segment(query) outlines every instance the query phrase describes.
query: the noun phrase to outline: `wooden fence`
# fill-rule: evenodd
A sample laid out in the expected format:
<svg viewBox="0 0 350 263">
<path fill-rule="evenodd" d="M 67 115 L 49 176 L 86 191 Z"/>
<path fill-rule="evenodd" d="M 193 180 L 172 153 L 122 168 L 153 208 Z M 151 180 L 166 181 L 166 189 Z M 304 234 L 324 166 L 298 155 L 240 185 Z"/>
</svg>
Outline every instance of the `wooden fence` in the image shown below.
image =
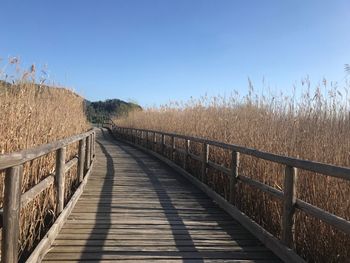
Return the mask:
<svg viewBox="0 0 350 263">
<path fill-rule="evenodd" d="M 196 184 L 209 195 L 215 199 L 219 204 L 224 209 L 249 230 L 255 234 L 261 241 L 283 259 L 286 261 L 293 261 L 297 262 L 302 259 L 297 257 L 293 250 L 295 246 L 294 241 L 295 210 L 298 209 L 313 217 L 314 217 L 350 235 L 350 222 L 343 218 L 339 217 L 311 204 L 297 198 L 296 193 L 297 169 L 305 170 L 350 181 L 350 168 L 340 167 L 327 164 L 282 156 L 253 149 L 206 139 L 151 130 L 118 127 L 112 123 L 107 123 L 107 127 L 111 129 L 115 134 L 121 138 L 150 151 L 154 152 L 157 147 L 161 149 L 160 154 L 154 153 L 158 158 L 164 159 L 166 149 L 170 149 L 170 160 L 174 166 L 174 154 L 175 152 L 183 156 L 183 160 L 182 167 L 175 165 L 178 171 L 186 175 L 191 175 L 186 171 L 186 167 L 189 157 L 201 162 L 201 171 L 200 182 L 192 176 L 188 178 Z M 256 188 L 282 201 L 283 206 L 282 219 L 282 231 L 281 240 L 276 238 L 266 230 L 245 215 L 231 204 L 235 194 L 235 186 L 238 181 Z M 285 165 L 284 181 L 283 192 L 277 189 L 268 185 L 245 176 L 238 173 L 240 154 L 248 155 L 261 159 Z M 225 200 L 206 185 L 207 167 L 210 167 L 221 172 L 229 177 L 229 199 Z M 232 157 L 231 169 L 222 165 L 208 160 L 209 155 L 210 145 L 231 151 Z M 190 146 L 191 142 L 202 144 L 200 156 L 190 152 Z M 184 149 L 176 148 L 175 140 L 183 140 L 185 145 Z M 166 137 L 170 138 L 170 145 L 166 143 Z M 169 160 L 164 161 L 169 164 Z"/>
<path fill-rule="evenodd" d="M 77 175 L 81 184 L 90 172 L 93 164 L 95 144 L 95 132 L 92 130 L 85 133 L 27 150 L 10 154 L 0 155 L 0 171 L 5 171 L 3 209 L 0 211 L 2 232 L 1 262 L 6 263 L 18 263 L 18 249 L 20 224 L 19 226 L 21 207 L 25 206 L 41 193 L 53 184 L 56 190 L 56 208 L 57 216 L 64 214 L 65 210 L 71 207 L 71 202 L 64 207 L 65 179 L 65 173 L 69 171 L 74 165 L 78 164 Z M 21 192 L 21 187 L 24 163 L 28 162 L 48 154 L 52 152 L 56 152 L 56 160 L 55 173 L 50 175 L 23 194 Z M 78 155 L 66 162 L 66 147 L 79 141 Z M 43 248 L 47 249 L 48 243 L 45 238 L 37 247 L 32 256 L 30 262 L 36 262 L 37 255 L 41 253 Z M 64 218 L 58 217 L 56 223 Z M 80 186 L 76 191 L 80 191 Z"/>
</svg>

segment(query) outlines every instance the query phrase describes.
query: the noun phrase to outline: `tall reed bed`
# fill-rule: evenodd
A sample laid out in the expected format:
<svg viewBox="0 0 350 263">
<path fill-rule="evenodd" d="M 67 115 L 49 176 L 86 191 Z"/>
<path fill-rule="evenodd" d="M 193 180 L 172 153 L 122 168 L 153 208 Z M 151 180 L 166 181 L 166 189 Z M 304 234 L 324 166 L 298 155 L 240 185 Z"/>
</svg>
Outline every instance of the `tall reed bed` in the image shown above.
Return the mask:
<svg viewBox="0 0 350 263">
<path fill-rule="evenodd" d="M 35 84 L 33 80 L 26 78 L 20 78 L 12 85 L 5 82 L 0 82 L 0 154 L 15 152 L 48 143 L 87 131 L 89 127 L 84 111 L 84 99 L 68 89 L 51 87 Z M 55 221 L 55 191 L 52 187 L 42 193 L 25 207 L 21 209 L 20 255 L 20 262 L 24 260 L 43 236 L 48 228 Z M 22 185 L 22 193 L 38 183 L 54 171 L 55 167 L 55 154 L 50 154 L 25 164 Z M 75 167 L 66 176 L 66 202 L 72 194 L 72 189 L 77 186 Z M 4 173 L 0 171 L 0 207 L 2 207 L 4 186 Z M 77 154 L 77 145 L 67 147 L 67 161 Z M 33 67 L 29 73 L 33 73 Z"/>
<path fill-rule="evenodd" d="M 341 89 L 334 84 L 330 85 L 325 81 L 312 90 L 309 80 L 304 80 L 294 95 L 264 96 L 256 93 L 250 83 L 248 95 L 240 96 L 236 91 L 232 96 L 195 99 L 185 102 L 173 102 L 158 108 L 150 108 L 140 112 L 133 112 L 126 117 L 115 120 L 118 125 L 124 127 L 142 128 L 202 137 L 261 150 L 282 155 L 349 167 L 350 163 L 349 153 L 350 149 L 350 112 L 348 91 L 350 84 Z M 298 211 L 296 218 L 296 252 L 311 262 L 346 262 L 350 257 L 350 237 Z M 350 221 L 350 182 L 299 170 L 297 190 L 299 198 L 346 219 Z M 281 237 L 281 203 L 267 195 L 240 183 L 234 204 L 277 237 Z M 270 185 L 283 191 L 283 166 L 247 156 L 242 156 L 239 173 Z M 210 178 L 208 184 L 223 196 L 227 195 L 228 179 L 217 172 L 209 170 Z M 211 147 L 209 159 L 229 167 L 231 159 L 229 152 Z M 189 170 L 196 174 L 200 166 L 196 161 L 192 160 Z M 198 151 L 200 146 L 194 145 L 192 151 Z"/>
</svg>

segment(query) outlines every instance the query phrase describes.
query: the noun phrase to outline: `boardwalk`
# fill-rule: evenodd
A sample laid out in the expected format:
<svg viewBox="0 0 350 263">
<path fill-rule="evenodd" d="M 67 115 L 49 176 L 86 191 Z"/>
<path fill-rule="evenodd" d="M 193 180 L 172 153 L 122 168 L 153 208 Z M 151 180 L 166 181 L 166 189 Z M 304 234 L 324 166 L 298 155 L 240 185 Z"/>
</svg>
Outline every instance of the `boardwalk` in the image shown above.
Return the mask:
<svg viewBox="0 0 350 263">
<path fill-rule="evenodd" d="M 264 246 L 251 234 L 219 208 L 216 204 L 182 177 L 163 164 L 142 152 L 126 144 L 113 140 L 105 129 L 97 133 L 96 158 L 98 159 L 84 192 L 43 262 L 112 262 L 116 260 L 120 261 L 159 262 L 279 262 L 278 258 Z"/>
</svg>

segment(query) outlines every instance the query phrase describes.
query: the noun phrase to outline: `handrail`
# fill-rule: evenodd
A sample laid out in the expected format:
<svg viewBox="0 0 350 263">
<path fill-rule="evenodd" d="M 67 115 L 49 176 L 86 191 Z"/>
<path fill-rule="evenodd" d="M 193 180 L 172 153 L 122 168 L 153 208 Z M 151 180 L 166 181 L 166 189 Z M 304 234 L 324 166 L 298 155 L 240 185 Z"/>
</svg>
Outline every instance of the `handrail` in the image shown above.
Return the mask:
<svg viewBox="0 0 350 263">
<path fill-rule="evenodd" d="M 24 163 L 40 157 L 56 150 L 63 147 L 82 139 L 85 138 L 93 133 L 93 130 L 67 138 L 56 141 L 51 143 L 38 146 L 37 147 L 21 151 L 7 154 L 0 154 L 0 171 L 14 166 L 23 164 Z"/>
<path fill-rule="evenodd" d="M 90 131 L 53 142 L 30 149 L 14 153 L 0 155 L 0 171 L 5 170 L 5 181 L 3 208 L 0 212 L 0 227 L 2 227 L 2 231 L 1 262 L 14 263 L 18 263 L 18 244 L 20 225 L 19 226 L 21 206 L 25 206 L 41 193 L 53 184 L 56 189 L 56 211 L 58 217 L 66 208 L 64 207 L 65 175 L 73 166 L 78 165 L 77 174 L 80 183 L 82 183 L 85 177 L 91 170 L 95 154 L 95 132 L 92 128 Z M 23 173 L 23 164 L 53 152 L 56 152 L 56 166 L 54 174 L 50 174 L 45 178 L 22 194 L 21 191 L 21 185 Z M 66 160 L 66 147 L 76 142 L 79 142 L 78 155 L 67 161 Z"/>
<path fill-rule="evenodd" d="M 143 132 L 154 133 L 171 137 L 175 137 L 181 139 L 188 140 L 199 143 L 203 143 L 222 148 L 239 152 L 243 154 L 248 155 L 269 161 L 290 166 L 301 169 L 306 170 L 325 175 L 339 178 L 347 180 L 350 180 L 350 168 L 332 165 L 319 162 L 284 156 L 263 151 L 252 148 L 231 144 L 221 142 L 198 137 L 183 135 L 175 133 L 163 132 L 153 130 L 145 129 L 137 129 L 131 128 L 121 127 L 119 128 L 126 129 L 131 129 Z"/>
<path fill-rule="evenodd" d="M 247 184 L 260 190 L 282 201 L 283 205 L 282 224 L 282 238 L 279 242 L 287 248 L 293 249 L 295 246 L 294 233 L 295 219 L 294 215 L 296 209 L 301 210 L 307 214 L 321 220 L 326 223 L 349 235 L 350 235 L 350 221 L 333 214 L 297 198 L 296 193 L 297 168 L 322 174 L 350 181 L 350 169 L 346 167 L 342 167 L 278 155 L 249 148 L 196 137 L 152 130 L 121 127 L 116 126 L 114 123 L 108 123 L 106 126 L 123 139 L 131 142 L 139 147 L 156 152 L 156 144 L 160 145 L 161 153 L 161 157 L 165 156 L 165 149 L 171 149 L 169 157 L 165 157 L 174 163 L 173 153 L 176 151 L 184 156 L 182 167 L 174 164 L 186 173 L 186 164 L 189 157 L 202 163 L 200 180 L 205 184 L 207 173 L 207 166 L 219 171 L 228 176 L 230 181 L 229 200 L 224 201 L 231 204 L 235 193 L 235 187 L 238 181 Z M 284 191 L 278 190 L 268 185 L 242 175 L 238 174 L 239 158 L 239 153 L 285 165 Z M 231 150 L 232 154 L 232 166 L 230 169 L 224 166 L 208 160 L 209 145 Z M 190 142 L 202 143 L 202 151 L 199 156 L 189 151 Z M 181 139 L 186 141 L 185 150 L 181 149 L 175 149 L 175 139 Z M 259 234 L 264 236 L 264 239 L 272 239 L 265 234 L 266 230 L 261 227 Z M 165 136 L 171 137 L 171 145 L 165 144 Z M 155 138 L 158 134 L 162 138 L 161 142 L 157 142 Z M 280 245 L 275 243 L 275 248 L 281 249 Z M 273 243 L 263 240 L 267 244 Z M 153 139 L 149 139 L 150 133 Z"/>
</svg>

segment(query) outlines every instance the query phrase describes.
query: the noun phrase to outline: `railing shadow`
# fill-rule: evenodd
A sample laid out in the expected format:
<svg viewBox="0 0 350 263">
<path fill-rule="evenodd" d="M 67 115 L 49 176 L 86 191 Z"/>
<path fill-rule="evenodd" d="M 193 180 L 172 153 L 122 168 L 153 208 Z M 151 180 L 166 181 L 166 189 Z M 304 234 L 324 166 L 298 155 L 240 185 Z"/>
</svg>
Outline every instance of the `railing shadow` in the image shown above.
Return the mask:
<svg viewBox="0 0 350 263">
<path fill-rule="evenodd" d="M 151 165 L 149 160 L 159 163 L 154 157 L 149 156 L 145 159 L 145 154 L 141 151 L 120 140 L 115 144 L 110 134 L 101 128 L 102 132 L 98 136 L 96 141 L 105 157 L 107 168 L 99 198 L 97 211 L 96 215 L 101 214 L 107 215 L 104 217 L 96 216 L 93 228 L 86 242 L 80 257 L 81 261 L 93 260 L 96 261 L 104 260 L 114 255 L 131 257 L 135 256 L 156 257 L 168 255 L 175 256 L 180 252 L 191 252 L 191 263 L 195 257 L 195 262 L 204 262 L 204 258 L 208 259 L 216 253 L 208 250 L 205 254 L 198 250 L 194 240 L 175 204 L 174 201 L 168 192 L 169 188 L 169 184 L 162 181 L 159 175 Z M 113 187 L 117 178 L 114 161 L 110 149 L 106 149 L 106 142 L 109 144 L 114 144 L 113 150 L 119 150 L 119 154 L 125 154 L 134 160 L 138 168 L 145 176 L 153 189 L 157 199 L 154 201 L 159 201 L 160 207 L 156 210 L 152 208 L 140 207 L 145 210 L 159 211 L 159 214 L 164 213 L 165 218 L 169 225 L 169 229 L 172 234 L 176 251 L 162 251 L 157 249 L 149 251 L 142 250 L 138 251 L 134 249 L 130 250 L 121 251 L 117 249 L 106 250 L 108 237 L 112 224 L 112 213 L 114 208 L 123 208 L 123 207 L 113 203 Z M 242 240 L 235 238 L 235 234 L 229 229 L 231 225 L 221 224 L 219 219 L 216 224 L 235 240 L 239 246 L 242 245 L 242 252 L 247 245 L 259 245 L 259 243 L 254 237 L 250 240 Z M 184 178 L 175 178 L 182 184 L 191 184 Z M 197 201 L 201 205 L 201 199 L 194 196 L 190 198 Z M 170 171 L 165 165 L 161 164 L 159 167 L 164 168 Z M 140 187 L 148 184 L 146 183 L 139 183 Z M 187 258 L 183 258 L 181 262 L 187 262 Z M 143 216 L 151 218 L 152 214 Z M 232 221 L 233 226 L 238 223 Z M 181 228 L 181 236 L 178 235 Z M 154 236 L 154 240 L 157 240 L 157 236 Z M 135 208 L 128 208 L 129 211 Z M 184 245 L 184 240 L 186 240 L 186 245 Z"/>
<path fill-rule="evenodd" d="M 100 213 L 107 214 L 111 215 L 112 205 L 112 192 L 116 174 L 115 171 L 113 159 L 103 143 L 100 141 L 107 140 L 112 140 L 111 136 L 102 129 L 101 128 L 102 133 L 100 133 L 96 139 L 96 142 L 99 146 L 106 159 L 106 172 L 103 183 L 97 206 L 97 210 L 96 215 Z M 102 260 L 103 254 L 103 250 L 104 244 L 107 239 L 112 223 L 110 215 L 102 219 L 98 217 L 95 218 L 95 223 L 91 232 L 85 244 L 84 249 L 81 254 L 81 259 L 84 260 L 88 259 L 91 251 L 90 247 L 96 247 L 98 241 L 98 247 L 102 247 L 100 252 L 95 251 L 94 254 L 97 260 Z M 110 195 L 105 194 L 110 192 Z"/>
<path fill-rule="evenodd" d="M 197 249 L 191 236 L 191 235 L 187 229 L 183 219 L 177 211 L 175 206 L 172 201 L 172 199 L 167 192 L 167 189 L 163 186 L 161 182 L 158 178 L 157 174 L 149 168 L 142 158 L 137 154 L 138 150 L 136 150 L 137 152 L 132 151 L 125 143 L 119 141 L 119 146 L 122 150 L 133 158 L 141 169 L 146 174 L 150 181 L 157 196 L 162 209 L 167 220 L 170 226 L 171 231 L 175 242 L 175 245 L 179 252 L 188 252 L 188 248 L 192 249 L 193 253 L 196 253 L 196 262 L 204 262 L 203 259 Z M 180 226 L 184 231 L 181 236 L 181 239 L 177 238 L 176 231 L 173 227 L 175 223 L 178 227 Z M 188 240 L 187 246 L 187 250 L 184 250 L 181 240 Z M 170 210 L 174 212 L 171 213 L 167 212 Z"/>
<path fill-rule="evenodd" d="M 233 221 L 228 224 L 223 222 L 220 220 L 215 221 L 218 227 L 228 235 L 240 247 L 242 252 L 250 252 L 249 247 L 253 246 L 260 247 L 265 246 L 258 240 L 241 225 L 236 221 L 232 219 L 230 215 L 223 211 L 210 199 L 209 203 L 210 202 L 221 211 L 229 218 Z M 120 147 L 127 153 L 135 159 L 142 169 L 146 172 L 152 183 L 154 185 L 160 184 L 156 174 L 151 170 L 149 168 L 143 160 L 135 153 L 140 152 L 140 150 L 130 151 L 130 147 L 128 143 L 114 136 L 114 137 L 118 142 Z M 191 246 L 199 257 L 200 253 L 197 249 L 195 244 L 183 221 L 179 213 L 175 213 L 178 220 L 182 220 L 181 229 L 186 229 L 186 236 L 191 242 Z M 171 203 L 171 207 L 176 210 L 175 206 L 172 203 L 171 197 L 167 194 L 164 198 L 164 190 L 166 193 L 166 188 L 161 190 L 163 194 L 162 197 L 159 190 L 157 192 L 159 199 L 163 198 L 164 201 L 161 204 L 164 210 L 165 204 L 167 202 Z M 209 204 L 207 199 L 204 203 L 202 199 L 192 195 L 191 199 L 196 201 L 199 205 L 205 204 Z M 177 178 L 176 179 L 181 181 L 182 184 L 187 185 L 193 185 L 190 181 L 183 177 Z M 181 246 L 179 241 L 177 244 L 177 248 L 181 251 Z M 160 162 L 154 157 L 148 155 L 149 158 L 154 159 L 156 162 Z M 177 173 L 170 168 L 171 173 L 173 173 L 175 178 Z M 177 220 L 168 218 L 168 222 L 170 223 Z M 204 262 L 204 258 L 202 256 L 199 262 Z M 244 232 L 244 238 L 241 237 Z M 168 217 L 172 215 L 167 214 Z"/>
</svg>

